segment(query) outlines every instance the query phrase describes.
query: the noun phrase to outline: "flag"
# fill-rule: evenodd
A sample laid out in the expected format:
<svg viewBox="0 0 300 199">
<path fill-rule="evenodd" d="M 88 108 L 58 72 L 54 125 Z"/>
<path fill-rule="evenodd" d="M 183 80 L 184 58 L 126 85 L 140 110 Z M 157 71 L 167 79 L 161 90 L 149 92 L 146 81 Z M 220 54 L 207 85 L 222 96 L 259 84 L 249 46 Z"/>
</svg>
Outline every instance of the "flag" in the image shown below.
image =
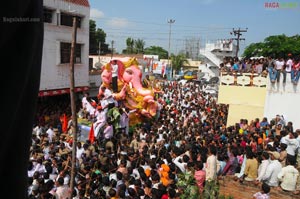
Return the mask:
<svg viewBox="0 0 300 199">
<path fill-rule="evenodd" d="M 93 122 L 89 133 L 89 140 L 92 144 L 93 143 L 95 138 L 94 131 Z"/>
<path fill-rule="evenodd" d="M 62 128 L 62 132 L 65 133 L 67 132 L 68 128 L 68 120 L 66 114 L 64 114 L 63 117 Z"/>
</svg>

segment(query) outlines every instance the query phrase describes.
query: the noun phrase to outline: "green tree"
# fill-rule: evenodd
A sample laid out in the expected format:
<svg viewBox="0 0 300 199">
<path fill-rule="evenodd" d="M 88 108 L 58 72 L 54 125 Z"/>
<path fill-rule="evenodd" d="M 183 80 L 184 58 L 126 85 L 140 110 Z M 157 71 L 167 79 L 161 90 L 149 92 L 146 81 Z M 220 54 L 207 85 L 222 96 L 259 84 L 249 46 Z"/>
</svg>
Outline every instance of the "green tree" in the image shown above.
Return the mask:
<svg viewBox="0 0 300 199">
<path fill-rule="evenodd" d="M 265 38 L 263 42 L 253 43 L 246 47 L 244 51 L 243 56 L 248 57 L 259 56 L 263 56 L 268 57 L 266 56 L 279 57 L 283 57 L 285 58 L 290 53 L 294 55 L 299 55 L 300 53 L 300 37 L 298 34 L 293 36 L 289 37 L 283 34 L 281 35 L 275 35 Z"/>
<path fill-rule="evenodd" d="M 109 45 L 105 44 L 106 36 L 106 34 L 102 29 L 98 28 L 96 28 L 96 23 L 94 20 L 90 20 L 89 23 L 89 54 L 93 55 L 98 54 L 99 46 L 99 41 L 101 45 L 101 52 L 106 52 L 108 48 L 108 46 Z"/>
<path fill-rule="evenodd" d="M 129 38 L 126 39 L 126 47 L 127 45 L 125 52 L 123 49 L 123 53 L 131 54 L 134 53 L 134 43 L 135 43 L 134 39 L 129 37 Z"/>
<path fill-rule="evenodd" d="M 171 61 L 173 70 L 177 71 L 175 72 L 177 73 L 183 65 L 183 64 L 188 62 L 184 54 L 180 54 L 176 55 L 172 54 L 171 57 Z"/>
<path fill-rule="evenodd" d="M 144 51 L 145 41 L 141 39 L 136 39 L 138 40 L 135 40 L 134 44 L 135 50 L 137 54 L 145 52 Z"/>
<path fill-rule="evenodd" d="M 144 49 L 144 54 L 157 55 L 158 55 L 160 59 L 167 59 L 168 57 L 168 51 L 162 48 L 163 47 L 155 46 L 151 46 Z"/>
<path fill-rule="evenodd" d="M 178 183 L 177 183 L 179 190 L 181 193 L 180 198 L 183 199 L 198 199 L 200 198 L 198 186 L 197 187 L 196 181 L 192 173 L 188 172 L 184 172 L 186 173 L 180 173 L 178 176 Z"/>
<path fill-rule="evenodd" d="M 95 21 L 91 20 L 89 22 L 89 54 L 97 54 L 97 49 L 96 34 L 96 25 Z"/>
</svg>

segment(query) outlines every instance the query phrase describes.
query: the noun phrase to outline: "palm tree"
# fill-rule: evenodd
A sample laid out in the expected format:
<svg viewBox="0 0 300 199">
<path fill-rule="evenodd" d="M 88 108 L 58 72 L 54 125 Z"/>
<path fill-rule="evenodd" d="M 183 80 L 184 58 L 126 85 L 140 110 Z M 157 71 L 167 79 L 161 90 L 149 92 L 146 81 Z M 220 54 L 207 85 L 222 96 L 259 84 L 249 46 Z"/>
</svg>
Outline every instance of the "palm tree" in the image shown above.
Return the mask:
<svg viewBox="0 0 300 199">
<path fill-rule="evenodd" d="M 177 71 L 175 72 L 177 73 L 183 65 L 184 63 L 188 63 L 188 60 L 186 58 L 184 54 L 180 54 L 176 55 L 172 54 L 171 57 L 171 61 L 173 70 Z"/>
<path fill-rule="evenodd" d="M 135 49 L 137 52 L 137 54 L 141 53 L 145 53 L 144 52 L 145 41 L 141 39 L 137 39 L 136 41 L 135 39 L 134 46 L 135 44 Z"/>
<path fill-rule="evenodd" d="M 126 50 L 128 54 L 129 54 L 133 53 L 134 43 L 135 42 L 134 39 L 133 39 L 129 37 L 129 38 L 126 39 L 127 50 Z"/>
</svg>

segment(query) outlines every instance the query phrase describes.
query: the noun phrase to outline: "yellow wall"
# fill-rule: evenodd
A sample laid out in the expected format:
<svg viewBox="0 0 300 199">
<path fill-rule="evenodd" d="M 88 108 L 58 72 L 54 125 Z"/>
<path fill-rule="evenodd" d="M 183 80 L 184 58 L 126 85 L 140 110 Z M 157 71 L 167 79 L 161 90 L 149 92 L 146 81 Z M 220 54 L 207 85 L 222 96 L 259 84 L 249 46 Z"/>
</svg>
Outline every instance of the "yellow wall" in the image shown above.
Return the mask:
<svg viewBox="0 0 300 199">
<path fill-rule="evenodd" d="M 229 104 L 229 110 L 227 122 L 227 126 L 234 125 L 235 123 L 239 123 L 240 119 L 247 119 L 250 124 L 251 119 L 252 120 L 256 118 L 262 119 L 264 113 L 264 109 L 266 93 L 266 87 L 252 87 L 232 86 L 220 85 L 219 90 L 218 103 Z"/>
</svg>

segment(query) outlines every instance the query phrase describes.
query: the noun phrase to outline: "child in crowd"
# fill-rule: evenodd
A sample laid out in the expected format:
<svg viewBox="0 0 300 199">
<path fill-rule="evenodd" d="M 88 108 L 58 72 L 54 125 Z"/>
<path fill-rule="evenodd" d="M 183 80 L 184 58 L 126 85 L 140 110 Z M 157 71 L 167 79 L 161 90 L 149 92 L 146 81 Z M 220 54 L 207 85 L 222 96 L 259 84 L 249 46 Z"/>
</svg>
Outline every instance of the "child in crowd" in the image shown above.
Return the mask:
<svg viewBox="0 0 300 199">
<path fill-rule="evenodd" d="M 253 199 L 270 199 L 270 193 L 269 195 L 270 190 L 270 186 L 268 184 L 264 183 L 263 183 L 261 187 L 261 191 L 256 193 L 253 195 Z"/>
</svg>

